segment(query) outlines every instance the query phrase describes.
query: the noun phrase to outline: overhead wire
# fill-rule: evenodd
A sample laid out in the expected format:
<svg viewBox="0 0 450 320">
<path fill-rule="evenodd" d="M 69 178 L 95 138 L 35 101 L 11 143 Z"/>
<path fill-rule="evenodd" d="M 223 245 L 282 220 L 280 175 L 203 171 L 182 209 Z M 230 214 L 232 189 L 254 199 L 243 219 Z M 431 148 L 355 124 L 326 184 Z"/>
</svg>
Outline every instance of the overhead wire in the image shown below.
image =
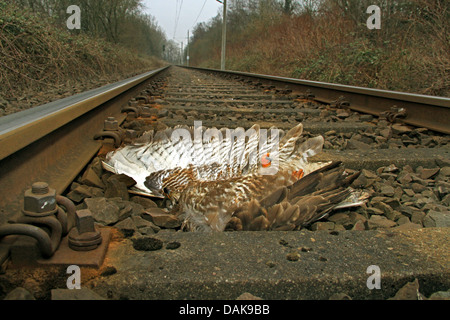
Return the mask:
<svg viewBox="0 0 450 320">
<path fill-rule="evenodd" d="M 179 1 L 177 0 L 176 11 L 176 20 L 175 25 L 174 36 L 173 38 L 175 39 L 177 29 L 180 17 L 183 4 L 183 0 L 181 0 L 181 2 L 178 10 L 178 5 Z"/>
<path fill-rule="evenodd" d="M 176 0 L 175 9 L 175 21 L 174 21 L 175 23 L 174 26 L 175 24 L 173 39 L 175 39 L 176 26 L 177 24 L 178 10 L 179 0 Z"/>
<path fill-rule="evenodd" d="M 203 11 L 206 4 L 207 0 L 205 0 L 199 14 L 198 15 L 192 27 L 191 28 L 192 30 L 193 28 L 196 24 L 199 18 Z"/>
</svg>

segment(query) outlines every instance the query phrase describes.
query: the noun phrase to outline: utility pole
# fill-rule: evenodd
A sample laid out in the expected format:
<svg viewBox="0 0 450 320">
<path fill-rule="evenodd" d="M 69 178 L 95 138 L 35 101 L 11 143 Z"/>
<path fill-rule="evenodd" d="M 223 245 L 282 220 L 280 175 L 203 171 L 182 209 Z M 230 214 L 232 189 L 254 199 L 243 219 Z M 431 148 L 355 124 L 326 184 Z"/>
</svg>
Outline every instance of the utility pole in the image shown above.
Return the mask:
<svg viewBox="0 0 450 320">
<path fill-rule="evenodd" d="M 226 49 L 227 27 L 227 0 L 223 0 L 223 19 L 222 38 L 222 45 L 221 64 L 221 70 L 225 70 Z"/>
<path fill-rule="evenodd" d="M 190 39 L 189 40 L 190 33 L 188 29 L 187 47 L 187 65 L 189 68 L 190 54 L 189 50 L 190 45 L 189 47 L 190 41 L 189 43 Z"/>
<path fill-rule="evenodd" d="M 181 44 L 181 48 L 180 61 L 181 59 L 180 64 L 183 65 L 184 63 L 184 45 L 182 41 Z"/>
</svg>

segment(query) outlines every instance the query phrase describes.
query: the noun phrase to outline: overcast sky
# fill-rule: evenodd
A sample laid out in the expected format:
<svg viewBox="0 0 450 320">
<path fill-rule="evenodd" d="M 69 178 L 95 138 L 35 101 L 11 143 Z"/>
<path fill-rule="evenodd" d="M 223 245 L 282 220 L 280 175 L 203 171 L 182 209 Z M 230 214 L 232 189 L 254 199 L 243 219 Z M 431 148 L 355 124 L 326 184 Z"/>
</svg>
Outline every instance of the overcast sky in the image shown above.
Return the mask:
<svg viewBox="0 0 450 320">
<path fill-rule="evenodd" d="M 187 42 L 187 35 L 188 29 L 192 31 L 195 24 L 202 22 L 206 22 L 223 10 L 223 5 L 215 0 L 144 0 L 145 7 L 145 11 L 153 16 L 157 20 L 158 24 L 164 31 L 168 39 L 173 39 L 178 42 Z M 178 24 L 175 23 L 178 19 Z"/>
</svg>

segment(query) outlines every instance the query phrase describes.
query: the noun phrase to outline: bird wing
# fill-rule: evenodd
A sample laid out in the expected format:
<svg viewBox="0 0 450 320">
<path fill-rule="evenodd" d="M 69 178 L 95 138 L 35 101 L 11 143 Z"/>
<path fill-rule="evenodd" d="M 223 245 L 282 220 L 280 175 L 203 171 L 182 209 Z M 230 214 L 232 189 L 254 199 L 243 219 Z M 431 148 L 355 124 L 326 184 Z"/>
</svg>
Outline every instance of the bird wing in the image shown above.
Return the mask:
<svg viewBox="0 0 450 320">
<path fill-rule="evenodd" d="M 289 186 L 280 187 L 263 198 L 254 198 L 238 207 L 233 213 L 225 230 L 294 230 L 308 225 L 325 217 L 334 209 L 351 206 L 360 205 L 364 202 L 360 194 L 349 187 L 354 180 L 359 176 L 359 172 L 352 175 L 348 175 L 340 162 L 334 162 L 313 172 Z"/>
</svg>

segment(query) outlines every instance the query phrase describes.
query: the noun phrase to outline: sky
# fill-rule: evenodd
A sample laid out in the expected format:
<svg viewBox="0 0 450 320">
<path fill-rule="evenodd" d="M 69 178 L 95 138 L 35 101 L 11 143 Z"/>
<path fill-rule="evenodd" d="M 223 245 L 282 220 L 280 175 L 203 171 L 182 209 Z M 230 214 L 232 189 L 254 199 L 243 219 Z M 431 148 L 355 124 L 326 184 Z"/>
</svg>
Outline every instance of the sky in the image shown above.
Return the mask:
<svg viewBox="0 0 450 320">
<path fill-rule="evenodd" d="M 167 39 L 176 41 L 179 43 L 187 43 L 187 34 L 188 30 L 191 30 L 191 35 L 194 26 L 199 23 L 208 21 L 223 10 L 223 5 L 215 0 L 144 0 L 145 12 L 152 15 L 166 34 Z"/>
</svg>

